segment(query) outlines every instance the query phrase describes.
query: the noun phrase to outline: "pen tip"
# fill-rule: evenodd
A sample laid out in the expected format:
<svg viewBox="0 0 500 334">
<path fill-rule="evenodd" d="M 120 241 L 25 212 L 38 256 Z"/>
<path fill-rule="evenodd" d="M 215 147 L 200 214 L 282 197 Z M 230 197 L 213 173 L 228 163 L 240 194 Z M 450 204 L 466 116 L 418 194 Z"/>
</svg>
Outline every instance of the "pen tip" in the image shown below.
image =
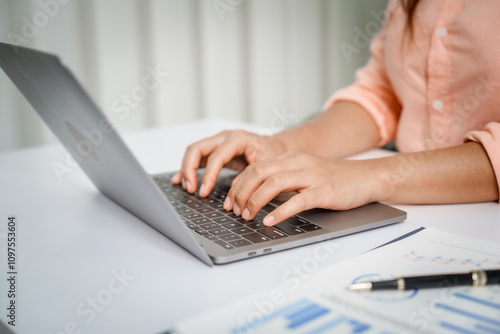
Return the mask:
<svg viewBox="0 0 500 334">
<path fill-rule="evenodd" d="M 372 283 L 368 282 L 364 282 L 366 283 L 357 283 L 351 284 L 346 288 L 351 291 L 370 291 L 372 288 Z"/>
</svg>

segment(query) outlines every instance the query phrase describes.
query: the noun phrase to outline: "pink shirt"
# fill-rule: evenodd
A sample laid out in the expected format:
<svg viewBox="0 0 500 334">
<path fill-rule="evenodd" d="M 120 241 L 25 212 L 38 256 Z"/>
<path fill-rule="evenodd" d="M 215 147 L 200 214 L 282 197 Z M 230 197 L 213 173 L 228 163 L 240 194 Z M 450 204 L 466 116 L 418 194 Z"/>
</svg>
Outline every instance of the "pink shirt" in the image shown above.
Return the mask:
<svg viewBox="0 0 500 334">
<path fill-rule="evenodd" d="M 405 28 L 407 17 L 398 0 L 390 0 L 386 13 L 386 19 L 379 34 L 373 38 L 370 48 L 371 56 L 366 66 L 357 71 L 354 84 L 338 91 L 325 103 L 324 110 L 337 101 L 352 101 L 363 107 L 374 119 L 379 129 L 381 146 L 395 139 L 398 150 L 402 152 L 412 152 L 454 146 L 469 140 L 481 142 L 487 152 L 495 172 L 498 185 L 500 190 L 500 0 L 421 0 L 414 15 L 413 41 Z"/>
</svg>

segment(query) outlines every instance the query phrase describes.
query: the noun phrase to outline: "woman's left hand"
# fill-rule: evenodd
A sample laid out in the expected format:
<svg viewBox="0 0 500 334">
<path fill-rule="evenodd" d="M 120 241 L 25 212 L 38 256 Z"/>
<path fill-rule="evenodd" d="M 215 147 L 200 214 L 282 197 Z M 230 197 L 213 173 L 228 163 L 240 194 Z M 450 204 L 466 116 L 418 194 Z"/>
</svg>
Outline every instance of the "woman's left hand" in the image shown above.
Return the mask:
<svg viewBox="0 0 500 334">
<path fill-rule="evenodd" d="M 281 193 L 295 191 L 297 193 L 266 216 L 264 220 L 265 225 L 272 226 L 292 216 L 308 209 L 319 208 L 338 210 L 345 210 L 361 206 L 378 200 L 375 195 L 380 186 L 368 161 L 348 160 L 329 160 L 319 157 L 297 152 L 293 152 L 271 159 L 261 161 L 249 166 L 235 179 L 224 204 L 225 210 L 232 210 L 237 215 L 241 214 L 242 218 L 250 220 L 269 202 Z"/>
</svg>

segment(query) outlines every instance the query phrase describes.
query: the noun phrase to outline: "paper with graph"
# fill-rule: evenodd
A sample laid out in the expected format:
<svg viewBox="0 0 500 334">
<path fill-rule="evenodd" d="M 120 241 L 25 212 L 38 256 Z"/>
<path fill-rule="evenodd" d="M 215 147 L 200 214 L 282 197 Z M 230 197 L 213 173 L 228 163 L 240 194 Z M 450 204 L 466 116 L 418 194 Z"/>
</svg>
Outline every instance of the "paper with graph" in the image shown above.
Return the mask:
<svg viewBox="0 0 500 334">
<path fill-rule="evenodd" d="M 347 291 L 346 286 L 352 283 L 368 280 L 389 279 L 400 276 L 423 275 L 442 273 L 467 272 L 472 270 L 500 268 L 500 244 L 474 239 L 432 229 L 426 229 L 414 235 L 367 253 L 359 257 L 328 268 L 319 272 L 305 282 L 300 294 L 284 296 L 280 302 L 269 297 L 266 303 L 248 299 L 180 323 L 176 330 L 180 333 L 196 333 L 199 328 L 210 328 L 219 333 L 299 333 L 303 334 L 330 333 L 361 333 L 372 334 L 411 333 L 500 333 L 500 285 L 476 288 L 468 287 L 453 287 L 445 283 L 443 288 L 426 290 L 358 292 Z"/>
</svg>

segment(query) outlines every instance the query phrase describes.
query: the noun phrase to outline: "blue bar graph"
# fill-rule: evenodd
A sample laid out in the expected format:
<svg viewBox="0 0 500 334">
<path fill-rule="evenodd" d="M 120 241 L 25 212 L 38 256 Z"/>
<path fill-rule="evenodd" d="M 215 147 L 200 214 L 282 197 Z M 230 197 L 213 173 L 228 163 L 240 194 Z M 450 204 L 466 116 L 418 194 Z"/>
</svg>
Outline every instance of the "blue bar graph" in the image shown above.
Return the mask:
<svg viewBox="0 0 500 334">
<path fill-rule="evenodd" d="M 235 328 L 230 332 L 234 334 L 241 333 L 245 333 L 262 326 L 272 320 L 282 317 L 288 320 L 287 329 L 295 329 L 300 327 L 330 312 L 331 311 L 307 299 L 303 299 L 299 301 L 289 305 L 257 320 Z"/>
<path fill-rule="evenodd" d="M 230 331 L 234 334 L 246 333 L 260 326 L 261 326 L 267 322 L 285 314 L 292 313 L 311 305 L 310 301 L 306 299 L 303 299 L 299 301 L 291 304 L 270 314 L 252 322 L 247 323 L 239 326 Z"/>
<path fill-rule="evenodd" d="M 315 329 L 307 333 L 308 334 L 319 334 L 329 330 L 330 329 L 337 326 L 342 323 L 345 319 L 344 317 L 339 317 L 335 319 L 326 323 Z"/>
<path fill-rule="evenodd" d="M 447 322 L 441 322 L 440 325 L 442 327 L 449 330 L 453 331 L 457 333 L 464 334 L 477 334 L 477 332 L 469 330 Z"/>
<path fill-rule="evenodd" d="M 287 312 L 286 315 L 285 315 L 287 319 L 293 319 L 299 317 L 303 314 L 313 311 L 319 307 L 319 306 L 313 303 L 308 303 L 303 307 L 299 309 L 298 309 L 294 312 Z"/>
<path fill-rule="evenodd" d="M 435 306 L 444 310 L 446 310 L 466 317 L 479 321 L 492 325 L 500 327 L 500 321 L 468 311 L 454 307 L 446 305 L 441 303 L 437 303 Z"/>
<path fill-rule="evenodd" d="M 346 325 L 350 327 L 350 332 L 355 334 L 359 333 L 363 333 L 370 330 L 372 327 L 371 325 L 364 322 L 361 322 L 357 320 L 348 318 L 343 316 L 340 316 L 306 333 L 309 334 L 318 334 L 327 332 L 331 334 L 333 328 L 341 326 Z"/>
<path fill-rule="evenodd" d="M 467 295 L 465 294 L 456 292 L 456 293 L 453 295 L 459 298 L 473 302 L 486 306 L 499 310 L 500 310 L 500 304 L 499 304 L 485 300 Z"/>
<path fill-rule="evenodd" d="M 287 328 L 294 329 L 303 325 L 329 312 L 329 310 L 324 308 L 317 305 L 312 305 L 314 306 L 306 309 L 301 313 L 297 313 L 293 315 L 287 317 L 290 321 L 290 322 Z"/>
<path fill-rule="evenodd" d="M 488 333 L 498 334 L 500 332 L 499 330 L 495 328 L 491 328 L 483 325 L 481 324 L 476 324 L 474 328 L 483 332 Z"/>
</svg>

